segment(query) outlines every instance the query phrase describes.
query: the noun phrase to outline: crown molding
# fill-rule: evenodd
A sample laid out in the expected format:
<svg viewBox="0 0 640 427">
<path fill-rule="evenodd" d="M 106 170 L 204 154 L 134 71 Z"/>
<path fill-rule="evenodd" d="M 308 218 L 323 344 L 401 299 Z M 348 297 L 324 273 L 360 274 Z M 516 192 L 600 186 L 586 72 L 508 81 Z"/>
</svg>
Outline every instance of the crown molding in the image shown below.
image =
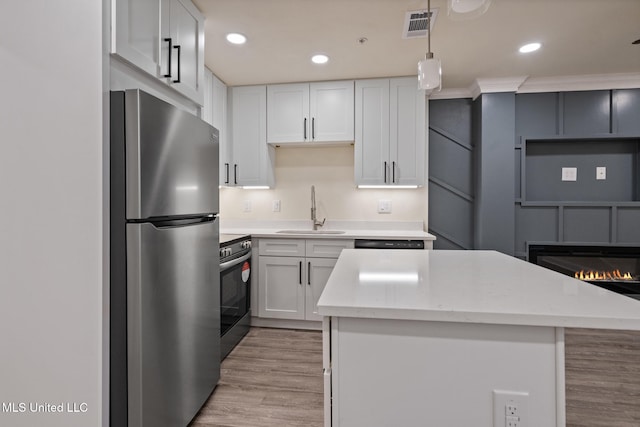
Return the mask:
<svg viewBox="0 0 640 427">
<path fill-rule="evenodd" d="M 604 90 L 619 89 L 627 89 L 640 88 L 640 73 L 618 73 L 616 74 L 582 75 L 568 76 L 548 77 L 530 78 L 521 85 L 517 91 L 519 93 L 554 92 L 569 91 Z"/>
<path fill-rule="evenodd" d="M 483 93 L 515 92 L 517 92 L 519 87 L 527 80 L 528 76 L 514 76 L 516 77 L 493 78 L 478 78 L 470 85 L 469 90 L 472 94 L 472 98 L 475 99 Z"/>
<path fill-rule="evenodd" d="M 472 92 L 467 88 L 452 88 L 450 89 L 443 89 L 437 92 L 433 92 L 428 96 L 430 100 L 450 99 L 469 98 L 473 98 Z"/>
<path fill-rule="evenodd" d="M 445 99 L 468 98 L 475 99 L 483 93 L 511 92 L 520 93 L 565 92 L 574 91 L 632 89 L 640 88 L 640 73 L 616 73 L 612 74 L 582 75 L 547 77 L 530 77 L 524 76 L 504 78 L 478 78 L 467 88 L 447 88 L 429 95 L 429 99 Z"/>
</svg>

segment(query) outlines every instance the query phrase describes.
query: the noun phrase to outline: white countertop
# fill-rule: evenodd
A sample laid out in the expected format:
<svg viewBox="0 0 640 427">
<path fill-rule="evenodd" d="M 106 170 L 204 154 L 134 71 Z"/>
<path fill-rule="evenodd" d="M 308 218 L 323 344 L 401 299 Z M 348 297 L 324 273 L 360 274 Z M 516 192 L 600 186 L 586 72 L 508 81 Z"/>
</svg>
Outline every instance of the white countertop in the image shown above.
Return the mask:
<svg viewBox="0 0 640 427">
<path fill-rule="evenodd" d="M 223 221 L 220 228 L 221 233 L 238 234 L 249 234 L 253 237 L 260 238 L 279 238 L 302 239 L 316 238 L 321 239 L 397 239 L 433 241 L 436 237 L 423 230 L 422 221 L 331 221 L 327 220 L 324 226 L 319 228 L 322 231 L 328 231 L 338 230 L 344 232 L 339 234 L 289 233 L 279 233 L 283 230 L 312 230 L 311 221 L 303 220 L 279 221 L 255 221 Z"/>
<path fill-rule="evenodd" d="M 596 286 L 494 251 L 388 250 L 345 249 L 341 254 L 318 303 L 319 313 L 325 316 L 502 324 L 640 330 L 640 301 L 608 291 Z"/>
</svg>

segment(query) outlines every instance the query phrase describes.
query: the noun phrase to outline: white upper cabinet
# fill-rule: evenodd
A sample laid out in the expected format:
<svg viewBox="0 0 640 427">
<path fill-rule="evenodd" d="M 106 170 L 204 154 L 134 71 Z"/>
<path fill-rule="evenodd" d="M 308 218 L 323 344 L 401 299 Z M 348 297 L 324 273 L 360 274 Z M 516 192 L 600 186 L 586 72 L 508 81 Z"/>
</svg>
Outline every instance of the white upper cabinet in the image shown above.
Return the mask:
<svg viewBox="0 0 640 427">
<path fill-rule="evenodd" d="M 202 106 L 204 94 L 204 18 L 190 0 L 162 0 L 162 23 L 161 28 L 162 38 L 161 43 L 162 47 L 160 56 L 161 72 L 167 83 Z"/>
<path fill-rule="evenodd" d="M 115 0 L 115 31 L 112 47 L 112 52 L 148 74 L 170 86 L 200 106 L 204 101 L 204 18 L 190 0 Z"/>
<path fill-rule="evenodd" d="M 115 37 L 112 46 L 112 52 L 118 55 L 151 75 L 158 77 L 160 72 L 159 46 L 160 26 L 160 5 L 159 0 L 115 0 Z"/>
<path fill-rule="evenodd" d="M 219 185 L 230 185 L 230 170 L 232 166 L 232 148 L 229 143 L 227 128 L 227 86 L 220 80 L 209 70 L 205 68 L 205 94 L 202 112 L 202 119 L 206 121 L 213 126 L 219 131 L 219 157 L 220 161 L 219 170 Z"/>
<path fill-rule="evenodd" d="M 426 135 L 425 98 L 424 91 L 418 90 L 417 78 L 412 77 L 406 78 L 375 79 L 356 81 L 355 98 L 356 119 L 354 159 L 355 181 L 357 185 L 424 185 L 426 162 Z"/>
<path fill-rule="evenodd" d="M 229 186 L 263 186 L 274 187 L 274 161 L 275 157 L 274 148 L 266 143 L 266 86 L 260 85 L 252 86 L 233 87 L 230 91 L 230 103 L 229 110 L 231 114 L 231 146 L 233 150 L 232 157 L 233 161 L 229 168 Z"/>
<path fill-rule="evenodd" d="M 267 142 L 275 144 L 310 142 L 333 142 L 352 141 L 354 137 L 354 81 L 337 81 L 331 82 L 272 85 L 267 86 Z"/>
</svg>

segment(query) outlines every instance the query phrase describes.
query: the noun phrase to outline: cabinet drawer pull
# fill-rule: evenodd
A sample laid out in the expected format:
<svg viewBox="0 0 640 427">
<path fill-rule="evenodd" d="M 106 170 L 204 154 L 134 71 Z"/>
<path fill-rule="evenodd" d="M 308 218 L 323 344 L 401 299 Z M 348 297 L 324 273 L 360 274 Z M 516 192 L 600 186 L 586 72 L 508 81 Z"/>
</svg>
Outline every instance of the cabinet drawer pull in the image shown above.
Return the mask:
<svg viewBox="0 0 640 427">
<path fill-rule="evenodd" d="M 238 165 L 236 164 L 234 164 L 234 184 L 236 185 L 238 184 L 237 177 L 237 171 Z"/>
<path fill-rule="evenodd" d="M 226 178 L 224 183 L 227 184 L 229 184 L 229 172 L 230 174 L 229 167 L 229 163 L 225 163 L 225 170 Z"/>
<path fill-rule="evenodd" d="M 312 118 L 312 140 L 315 140 L 315 118 L 316 117 Z"/>
<path fill-rule="evenodd" d="M 312 263 L 308 262 L 308 267 L 307 271 L 308 283 L 306 284 L 311 285 L 310 277 L 311 275 L 311 264 Z"/>
<path fill-rule="evenodd" d="M 305 117 L 304 119 L 303 126 L 304 140 L 308 139 L 307 138 L 307 118 Z"/>
<path fill-rule="evenodd" d="M 299 284 L 302 285 L 302 261 L 300 261 L 299 264 Z"/>
<path fill-rule="evenodd" d="M 172 49 L 173 51 L 172 42 L 172 38 L 165 38 L 163 41 L 168 43 L 168 64 L 167 73 L 162 76 L 166 78 L 171 78 L 172 58 Z"/>
<path fill-rule="evenodd" d="M 387 183 L 387 163 L 388 162 L 384 161 L 384 183 Z"/>
<path fill-rule="evenodd" d="M 173 80 L 173 83 L 180 83 L 181 81 L 181 46 L 179 45 L 175 45 L 174 48 L 177 49 L 177 57 L 178 55 L 177 62 L 177 79 Z"/>
</svg>

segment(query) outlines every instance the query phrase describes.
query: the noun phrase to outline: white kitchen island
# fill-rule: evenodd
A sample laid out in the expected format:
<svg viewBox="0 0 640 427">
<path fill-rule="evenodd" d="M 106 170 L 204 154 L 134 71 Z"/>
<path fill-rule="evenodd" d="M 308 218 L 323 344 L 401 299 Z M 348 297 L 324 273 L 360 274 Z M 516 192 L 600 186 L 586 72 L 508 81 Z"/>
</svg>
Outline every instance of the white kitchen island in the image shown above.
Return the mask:
<svg viewBox="0 0 640 427">
<path fill-rule="evenodd" d="M 640 302 L 494 251 L 351 250 L 343 251 L 318 303 L 319 313 L 325 317 L 323 329 L 325 383 L 325 425 L 336 427 L 452 426 L 503 427 L 514 421 L 517 427 L 561 427 L 565 426 L 564 365 L 564 327 L 640 330 Z"/>
</svg>

